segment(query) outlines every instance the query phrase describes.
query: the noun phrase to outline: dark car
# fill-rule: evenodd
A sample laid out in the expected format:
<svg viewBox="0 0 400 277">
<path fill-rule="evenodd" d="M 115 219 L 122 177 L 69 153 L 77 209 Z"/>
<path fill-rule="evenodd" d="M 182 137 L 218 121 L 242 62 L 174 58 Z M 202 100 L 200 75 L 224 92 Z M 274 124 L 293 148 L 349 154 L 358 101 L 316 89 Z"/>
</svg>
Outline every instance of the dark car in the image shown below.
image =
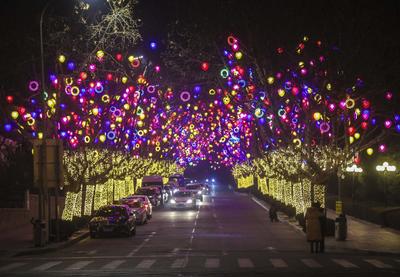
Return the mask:
<svg viewBox="0 0 400 277">
<path fill-rule="evenodd" d="M 125 236 L 136 235 L 136 216 L 130 209 L 127 205 L 108 205 L 102 207 L 96 212 L 94 217 L 89 222 L 90 237 L 95 239 L 98 235 L 105 234 L 113 234 L 117 233 L 127 235 Z"/>
<path fill-rule="evenodd" d="M 145 188 L 139 188 L 135 193 L 135 194 L 140 195 L 147 195 L 150 200 L 153 206 L 158 206 L 161 202 L 161 194 L 159 190 L 155 188 L 147 187 L 143 187 Z"/>
</svg>

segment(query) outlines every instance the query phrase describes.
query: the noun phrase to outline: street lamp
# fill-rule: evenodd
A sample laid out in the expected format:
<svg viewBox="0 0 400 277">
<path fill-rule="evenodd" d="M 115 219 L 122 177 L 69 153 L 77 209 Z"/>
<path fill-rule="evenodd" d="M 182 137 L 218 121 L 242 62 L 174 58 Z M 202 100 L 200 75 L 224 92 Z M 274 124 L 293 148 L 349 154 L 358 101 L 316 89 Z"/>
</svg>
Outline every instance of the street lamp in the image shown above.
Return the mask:
<svg viewBox="0 0 400 277">
<path fill-rule="evenodd" d="M 355 175 L 363 172 L 363 169 L 355 164 L 346 167 L 346 172 L 352 173 L 352 203 L 354 204 L 355 197 L 354 188 L 354 183 Z"/>
<path fill-rule="evenodd" d="M 378 165 L 376 166 L 376 170 L 379 172 L 383 172 L 384 176 L 384 190 L 385 206 L 387 206 L 387 173 L 394 172 L 396 171 L 396 166 L 392 165 L 385 161 L 382 165 Z"/>
</svg>

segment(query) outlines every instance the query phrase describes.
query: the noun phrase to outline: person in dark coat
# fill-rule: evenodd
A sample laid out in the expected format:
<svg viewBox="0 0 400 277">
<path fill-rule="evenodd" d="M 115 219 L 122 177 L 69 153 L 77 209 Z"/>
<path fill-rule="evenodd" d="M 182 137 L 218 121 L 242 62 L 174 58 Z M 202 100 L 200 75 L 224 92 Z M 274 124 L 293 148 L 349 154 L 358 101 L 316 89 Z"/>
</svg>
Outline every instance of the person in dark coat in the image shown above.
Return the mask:
<svg viewBox="0 0 400 277">
<path fill-rule="evenodd" d="M 322 236 L 320 218 L 322 215 L 319 208 L 317 203 L 313 203 L 312 206 L 307 209 L 305 217 L 306 223 L 306 230 L 307 240 L 310 244 L 310 247 L 311 253 L 315 253 L 314 252 L 318 253 L 320 249 L 319 246 L 321 239 L 322 241 Z"/>
<path fill-rule="evenodd" d="M 270 221 L 273 222 L 275 221 L 278 222 L 277 211 L 276 207 L 274 207 L 276 206 L 272 204 L 269 210 L 269 213 Z"/>
<path fill-rule="evenodd" d="M 321 233 L 321 240 L 319 243 L 319 251 L 320 253 L 324 253 L 325 245 L 325 241 L 326 223 L 326 216 L 324 208 L 323 209 L 319 203 L 318 202 L 319 210 L 321 213 L 320 219 Z"/>
</svg>

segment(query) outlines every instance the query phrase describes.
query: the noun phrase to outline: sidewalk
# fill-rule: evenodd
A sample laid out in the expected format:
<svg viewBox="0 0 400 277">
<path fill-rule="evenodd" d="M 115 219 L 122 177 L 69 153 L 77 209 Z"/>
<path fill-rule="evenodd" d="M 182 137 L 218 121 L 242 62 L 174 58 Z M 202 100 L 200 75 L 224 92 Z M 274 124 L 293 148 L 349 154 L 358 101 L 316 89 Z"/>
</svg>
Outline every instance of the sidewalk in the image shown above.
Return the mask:
<svg viewBox="0 0 400 277">
<path fill-rule="evenodd" d="M 29 225 L 23 226 L 15 230 L 0 234 L 0 258 L 8 258 L 16 256 L 31 255 L 39 254 L 44 253 L 55 251 L 73 244 L 89 236 L 89 232 L 88 229 L 83 229 L 75 233 L 66 241 L 55 243 L 51 243 L 43 247 L 34 247 L 32 226 L 29 222 Z"/>
<path fill-rule="evenodd" d="M 382 228 L 381 226 L 355 218 L 350 216 L 346 216 L 348 227 L 348 235 L 346 241 L 336 241 L 334 237 L 326 237 L 325 242 L 326 252 L 336 253 L 339 252 L 359 252 L 373 254 L 393 254 L 400 255 L 400 232 L 390 228 Z M 278 212 L 278 216 L 279 220 L 291 225 L 304 235 L 302 228 L 295 219 L 289 218 L 285 213 Z M 253 196 L 252 195 L 251 199 L 257 203 L 265 209 L 269 211 L 270 204 Z M 332 210 L 327 210 L 327 218 L 336 219 L 336 213 Z"/>
</svg>

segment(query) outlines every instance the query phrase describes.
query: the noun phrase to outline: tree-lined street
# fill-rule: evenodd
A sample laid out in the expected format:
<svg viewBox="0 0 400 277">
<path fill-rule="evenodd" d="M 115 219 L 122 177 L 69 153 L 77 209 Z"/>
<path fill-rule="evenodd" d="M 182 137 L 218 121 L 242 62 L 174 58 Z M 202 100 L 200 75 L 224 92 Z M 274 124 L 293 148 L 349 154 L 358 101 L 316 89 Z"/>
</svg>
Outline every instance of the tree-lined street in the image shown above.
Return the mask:
<svg viewBox="0 0 400 277">
<path fill-rule="evenodd" d="M 306 273 L 312 276 L 322 274 L 330 276 L 398 276 L 400 268 L 400 262 L 397 256 L 377 256 L 360 253 L 342 252 L 319 254 L 309 254 L 304 235 L 285 222 L 271 223 L 265 210 L 247 195 L 234 192 L 224 187 L 217 187 L 215 193 L 207 197 L 198 210 L 179 210 L 159 209 L 154 212 L 153 218 L 149 224 L 139 227 L 135 237 L 106 237 L 95 239 L 88 238 L 70 247 L 51 253 L 36 256 L 18 257 L 0 261 L 0 271 L 2 276 L 38 276 L 69 276 L 73 275 L 88 276 L 125 276 L 130 275 L 153 276 L 253 276 L 269 274 L 276 276 L 291 276 L 295 273 Z"/>
</svg>

